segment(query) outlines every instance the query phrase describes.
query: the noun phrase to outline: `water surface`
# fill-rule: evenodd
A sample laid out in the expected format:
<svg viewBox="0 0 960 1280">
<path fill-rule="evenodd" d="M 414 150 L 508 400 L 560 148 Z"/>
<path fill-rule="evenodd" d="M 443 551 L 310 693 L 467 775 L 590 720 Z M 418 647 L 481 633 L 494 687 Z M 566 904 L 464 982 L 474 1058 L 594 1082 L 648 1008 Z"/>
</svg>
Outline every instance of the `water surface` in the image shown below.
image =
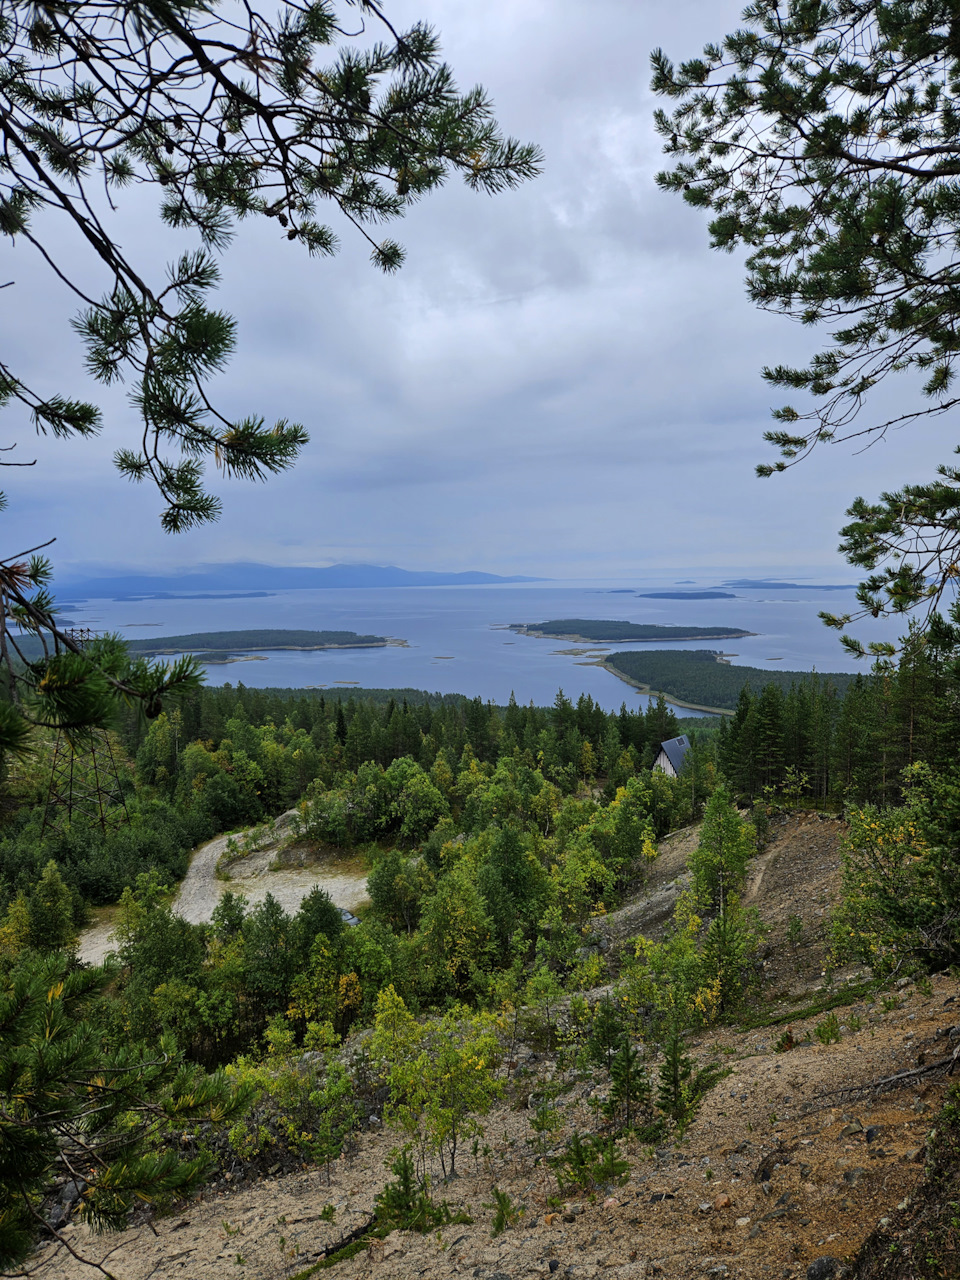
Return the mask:
<svg viewBox="0 0 960 1280">
<path fill-rule="evenodd" d="M 408 688 L 481 697 L 502 704 L 514 693 L 520 703 L 551 704 L 560 686 L 572 700 L 585 692 L 607 710 L 645 705 L 648 699 L 608 672 L 589 664 L 591 656 L 557 652 L 576 648 L 613 651 L 634 645 L 583 644 L 521 636 L 504 629 L 509 623 L 532 623 L 561 618 L 617 619 L 666 625 L 719 626 L 745 629 L 758 634 L 737 640 L 681 643 L 674 647 L 723 649 L 734 654 L 732 662 L 772 669 L 852 671 L 868 668 L 843 654 L 837 634 L 818 621 L 819 609 L 838 613 L 855 605 L 853 592 L 736 587 L 733 599 L 671 600 L 642 598 L 632 592 L 669 589 L 672 584 L 656 581 L 523 584 L 459 587 L 335 589 L 283 591 L 264 598 L 203 598 L 124 601 L 98 600 L 69 608 L 77 624 L 137 637 L 262 627 L 346 630 L 401 638 L 409 647 L 349 651 L 269 652 L 262 659 L 208 667 L 208 684 L 243 683 L 249 686 Z M 871 623 L 869 638 L 895 639 L 899 625 Z M 720 586 L 720 580 L 697 579 L 696 590 Z"/>
</svg>

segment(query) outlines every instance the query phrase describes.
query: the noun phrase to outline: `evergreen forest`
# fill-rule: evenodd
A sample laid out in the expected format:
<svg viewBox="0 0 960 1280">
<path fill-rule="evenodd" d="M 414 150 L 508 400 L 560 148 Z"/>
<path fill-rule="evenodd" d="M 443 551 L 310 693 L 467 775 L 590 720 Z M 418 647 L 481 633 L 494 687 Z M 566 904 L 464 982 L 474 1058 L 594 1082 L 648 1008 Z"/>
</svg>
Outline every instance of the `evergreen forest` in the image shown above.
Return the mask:
<svg viewBox="0 0 960 1280">
<path fill-rule="evenodd" d="M 23 1258 L 37 1239 L 45 1198 L 67 1152 L 84 1167 L 79 1212 L 99 1225 L 121 1225 L 134 1201 L 162 1204 L 205 1178 L 218 1155 L 196 1146 L 197 1124 L 217 1117 L 231 1159 L 276 1162 L 279 1150 L 311 1163 L 335 1160 L 373 1111 L 383 1110 L 409 1152 L 393 1172 L 426 1205 L 432 1168 L 447 1174 L 505 1086 L 503 1069 L 519 1039 L 607 1081 L 608 1102 L 594 1129 L 545 1146 L 561 1190 L 614 1177 L 617 1141 L 630 1132 L 654 1143 L 681 1137 L 723 1069 L 689 1055 L 689 1035 L 763 1007 L 762 921 L 738 902 L 749 867 L 778 812 L 817 810 L 846 819 L 845 891 L 833 914 L 837 963 L 858 956 L 880 983 L 903 971 L 923 974 L 960 961 L 959 781 L 953 745 L 960 730 L 960 648 L 950 627 L 910 636 L 901 655 L 838 687 L 830 678 L 742 685 L 732 717 L 678 719 L 661 695 L 642 710 L 607 713 L 586 696 L 543 707 L 395 690 L 330 692 L 201 685 L 148 721 L 127 710 L 99 746 L 101 768 L 108 741 L 119 788 L 103 821 L 50 802 L 57 741 L 38 729 L 32 754 L 4 759 L 0 876 L 0 963 L 4 976 L 4 1069 L 27 1099 L 19 1114 L 3 1113 L 1 1138 L 31 1152 L 31 1164 L 0 1172 L 25 1198 L 0 1232 L 4 1259 Z M 349 922 L 319 885 L 289 911 L 271 893 L 253 905 L 230 887 L 231 867 L 264 845 L 365 874 L 369 903 Z M 641 936 L 614 962 L 604 941 L 603 920 L 642 893 L 664 837 L 700 823 L 688 884 L 661 941 Z M 197 845 L 231 831 L 216 871 L 225 886 L 210 919 L 192 924 L 174 909 L 175 893 Z M 51 1125 L 38 1098 L 39 1026 L 53 990 L 65 1056 L 46 1063 L 45 1097 L 70 1094 L 72 1115 Z M 125 1113 L 143 1118 L 127 1129 L 115 1111 L 84 1108 L 69 1082 L 122 1079 Z M 81 931 L 106 910 L 114 934 L 104 967 L 78 960 Z M 679 778 L 651 770 L 660 743 L 683 732 L 692 743 Z M 79 1135 L 91 1123 L 117 1157 L 91 1163 Z M 77 742 L 72 758 L 77 794 L 89 783 L 90 743 Z M 369 1028 L 357 1069 L 348 1069 L 339 1047 Z M 437 1104 L 435 1071 L 443 1064 L 458 1100 Z M 549 1134 L 553 1105 L 544 1101 L 540 1123 Z M 149 1047 L 164 1045 L 162 1071 Z"/>
<path fill-rule="evenodd" d="M 660 692 L 684 705 L 721 710 L 732 710 L 744 686 L 757 695 L 768 685 L 775 685 L 785 694 L 793 687 L 805 683 L 826 682 L 839 692 L 844 692 L 856 677 L 846 673 L 827 673 L 817 676 L 803 672 L 733 665 L 723 660 L 723 654 L 714 650 L 642 650 L 613 653 L 605 657 L 601 664 L 644 690 Z"/>
</svg>

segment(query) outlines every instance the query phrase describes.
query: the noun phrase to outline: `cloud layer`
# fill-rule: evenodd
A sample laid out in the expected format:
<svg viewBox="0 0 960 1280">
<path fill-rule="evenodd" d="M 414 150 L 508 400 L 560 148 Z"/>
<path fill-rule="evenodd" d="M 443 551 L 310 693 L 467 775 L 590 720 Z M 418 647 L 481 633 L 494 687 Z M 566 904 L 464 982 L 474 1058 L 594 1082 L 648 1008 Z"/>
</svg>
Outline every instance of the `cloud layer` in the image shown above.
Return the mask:
<svg viewBox="0 0 960 1280">
<path fill-rule="evenodd" d="M 740 5 L 721 0 L 637 5 L 620 0 L 491 0 L 479 7 L 448 0 L 393 0 L 386 9 L 399 25 L 422 17 L 437 27 L 461 85 L 484 82 L 509 133 L 541 143 L 548 161 L 542 179 L 492 200 L 453 185 L 423 202 L 397 230 L 409 253 L 400 275 L 386 279 L 369 266 L 364 245 L 346 229 L 339 258 L 312 263 L 272 225 L 243 227 L 224 260 L 220 302 L 240 320 L 239 354 L 217 386 L 225 410 L 304 421 L 313 440 L 298 470 L 261 486 L 224 485 L 225 513 L 219 525 L 173 539 L 160 534 L 154 494 L 128 486 L 111 469 L 109 457 L 137 431 L 121 392 L 102 397 L 110 424 L 99 442 L 37 442 L 8 410 L 6 434 L 38 467 L 7 474 L 9 553 L 56 535 L 58 562 L 75 568 L 92 562 L 155 568 L 236 558 L 296 564 L 366 559 L 425 569 L 479 569 L 567 576 L 648 574 L 679 568 L 838 569 L 835 535 L 851 497 L 925 476 L 953 447 L 944 422 L 895 438 L 859 457 L 842 445 L 782 477 L 760 483 L 752 467 L 769 453 L 760 437 L 779 398 L 758 377 L 762 364 L 804 357 L 816 336 L 755 310 L 744 298 L 741 261 L 709 251 L 703 216 L 654 188 L 660 146 L 653 131 L 648 54 L 658 44 L 684 58 L 737 24 Z M 14 367 L 48 385 L 76 392 L 83 381 L 82 354 L 66 322 L 74 305 L 26 244 L 6 253 L 7 352 Z M 159 264 L 189 245 L 155 221 L 152 196 L 134 194 L 115 218 L 116 236 L 143 260 Z M 102 288 L 91 265 L 84 283 Z"/>
</svg>

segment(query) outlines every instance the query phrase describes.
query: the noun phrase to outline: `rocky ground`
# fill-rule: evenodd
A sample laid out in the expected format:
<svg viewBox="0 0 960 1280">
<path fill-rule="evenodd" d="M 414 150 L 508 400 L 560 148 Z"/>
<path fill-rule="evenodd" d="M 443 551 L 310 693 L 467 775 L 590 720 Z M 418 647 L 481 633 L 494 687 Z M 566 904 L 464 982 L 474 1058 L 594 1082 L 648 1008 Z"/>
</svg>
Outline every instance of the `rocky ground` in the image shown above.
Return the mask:
<svg viewBox="0 0 960 1280">
<path fill-rule="evenodd" d="M 912 1195 L 923 1166 L 926 1140 L 946 1086 L 944 1075 L 913 1077 L 910 1085 L 887 1093 L 871 1087 L 879 1080 L 947 1057 L 960 1037 L 960 983 L 942 974 L 919 986 L 906 982 L 883 995 L 837 1009 L 841 1041 L 823 1045 L 814 1034 L 823 1012 L 753 1029 L 720 1027 L 690 1044 L 699 1060 L 720 1060 L 731 1072 L 712 1090 L 684 1139 L 652 1150 L 631 1142 L 622 1151 L 632 1166 L 627 1181 L 562 1201 L 531 1145 L 529 1100 L 555 1072 L 549 1056 L 525 1050 L 518 1056 L 504 1100 L 488 1119 L 477 1157 L 468 1154 L 457 1178 L 434 1191 L 474 1219 L 427 1236 L 398 1232 L 335 1265 L 341 1277 L 437 1278 L 460 1274 L 483 1280 L 518 1280 L 554 1274 L 573 1279 L 661 1276 L 666 1280 L 708 1276 L 762 1280 L 805 1276 L 818 1258 L 848 1259 L 874 1227 Z M 73 1246 L 100 1258 L 118 1280 L 180 1275 L 277 1280 L 302 1274 L 331 1246 L 367 1221 L 397 1138 L 374 1127 L 360 1135 L 355 1151 L 335 1163 L 328 1186 L 325 1173 L 312 1169 L 253 1180 L 227 1171 L 196 1200 L 151 1225 L 99 1239 L 72 1225 L 66 1235 Z M 754 864 L 746 895 L 770 927 L 763 1014 L 783 1017 L 828 999 L 842 975 L 829 974 L 823 922 L 839 876 L 838 824 L 811 815 L 792 818 L 773 832 L 772 842 Z M 663 922 L 667 888 L 677 891 L 694 834 L 673 836 L 652 871 L 646 897 L 608 919 L 614 946 L 638 928 Z M 595 1128 L 589 1078 L 571 1074 L 559 1080 L 566 1130 Z M 523 1211 L 515 1225 L 493 1237 L 492 1187 L 504 1190 Z M 89 1272 L 60 1253 L 36 1274 L 78 1280 Z M 786 1024 L 797 1047 L 776 1052 Z"/>
</svg>

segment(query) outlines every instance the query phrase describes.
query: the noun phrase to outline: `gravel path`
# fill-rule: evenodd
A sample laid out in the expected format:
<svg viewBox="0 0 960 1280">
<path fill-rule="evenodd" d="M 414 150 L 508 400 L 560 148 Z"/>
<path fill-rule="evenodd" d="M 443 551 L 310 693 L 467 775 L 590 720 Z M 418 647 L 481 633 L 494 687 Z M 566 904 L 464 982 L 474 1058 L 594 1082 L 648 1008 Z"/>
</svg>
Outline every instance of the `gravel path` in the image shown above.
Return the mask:
<svg viewBox="0 0 960 1280">
<path fill-rule="evenodd" d="M 229 868 L 230 880 L 217 878 L 217 865 L 231 836 L 222 834 L 194 850 L 189 868 L 173 903 L 173 911 L 191 923 L 207 923 L 224 892 L 228 890 L 244 895 L 251 906 L 263 901 L 270 892 L 289 913 L 296 912 L 303 898 L 317 885 L 325 889 L 336 906 L 352 911 L 367 899 L 366 883 L 367 873 L 342 872 L 335 863 L 272 869 L 279 847 L 287 835 L 294 809 L 277 818 L 271 838 L 255 851 L 233 862 Z M 100 963 L 112 947 L 113 923 L 108 921 L 93 926 L 81 935 L 78 953 L 82 960 L 92 963 Z M 246 833 L 234 834 L 233 839 L 240 843 Z"/>
</svg>

